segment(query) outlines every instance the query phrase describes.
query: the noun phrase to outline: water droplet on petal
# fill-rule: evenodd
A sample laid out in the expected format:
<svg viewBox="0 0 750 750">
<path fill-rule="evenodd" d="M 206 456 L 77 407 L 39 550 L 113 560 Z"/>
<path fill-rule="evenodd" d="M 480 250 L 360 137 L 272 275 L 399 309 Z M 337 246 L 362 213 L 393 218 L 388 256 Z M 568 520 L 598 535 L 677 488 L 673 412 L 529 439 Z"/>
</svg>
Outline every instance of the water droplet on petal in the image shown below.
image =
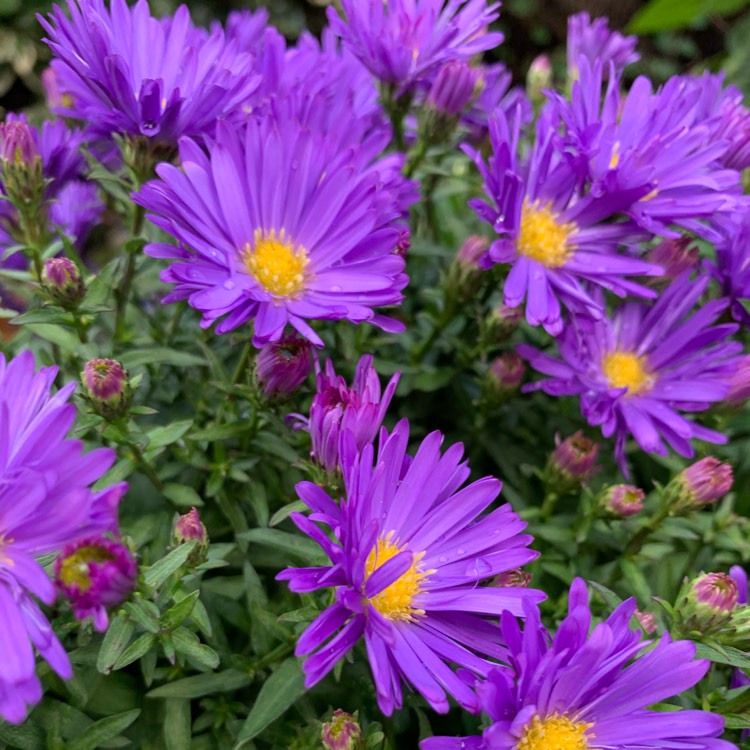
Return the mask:
<svg viewBox="0 0 750 750">
<path fill-rule="evenodd" d="M 337 285 L 333 285 L 330 287 L 330 291 L 336 293 L 338 293 L 342 291 L 342 290 L 341 286 Z"/>
<path fill-rule="evenodd" d="M 235 284 L 232 280 L 228 280 L 223 283 L 223 287 L 228 290 L 232 290 L 235 288 Z"/>
</svg>

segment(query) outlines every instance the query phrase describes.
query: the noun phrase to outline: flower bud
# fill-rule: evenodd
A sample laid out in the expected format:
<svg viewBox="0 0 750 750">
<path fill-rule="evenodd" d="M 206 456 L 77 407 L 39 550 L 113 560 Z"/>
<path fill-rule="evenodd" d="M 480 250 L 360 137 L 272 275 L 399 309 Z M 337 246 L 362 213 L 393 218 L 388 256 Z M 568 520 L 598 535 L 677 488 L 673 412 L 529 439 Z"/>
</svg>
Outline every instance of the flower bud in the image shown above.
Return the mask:
<svg viewBox="0 0 750 750">
<path fill-rule="evenodd" d="M 733 482 L 732 466 L 712 457 L 707 457 L 696 462 L 685 469 L 670 482 L 665 489 L 665 497 L 673 514 L 686 513 L 714 503 L 726 494 L 731 489 Z"/>
<path fill-rule="evenodd" d="M 639 625 L 646 634 L 650 634 L 655 632 L 657 628 L 657 622 L 654 613 L 642 612 L 636 608 L 634 615 L 639 624 Z"/>
<path fill-rule="evenodd" d="M 477 79 L 477 72 L 463 60 L 451 60 L 440 69 L 430 90 L 427 97 L 427 105 L 436 110 L 439 114 L 451 117 L 457 117 L 473 98 Z"/>
<path fill-rule="evenodd" d="M 744 403 L 750 396 L 750 355 L 745 355 L 740 360 L 738 366 L 730 380 L 730 389 L 726 399 L 728 403 L 734 406 L 738 406 Z"/>
<path fill-rule="evenodd" d="M 731 636 L 730 620 L 738 600 L 738 590 L 735 581 L 725 573 L 703 573 L 691 581 L 686 580 L 681 589 L 674 607 L 675 631 L 681 637 L 698 640 L 706 636 L 717 636 L 726 637 Z"/>
<path fill-rule="evenodd" d="M 42 278 L 42 282 L 44 289 L 51 301 L 69 310 L 75 309 L 83 299 L 85 294 L 85 285 L 76 264 L 67 257 L 49 258 L 45 263 Z"/>
<path fill-rule="evenodd" d="M 489 248 L 489 242 L 486 238 L 479 236 L 470 236 L 462 245 L 448 270 L 445 284 L 447 292 L 453 295 L 460 302 L 464 302 L 473 298 L 480 291 L 484 278 L 484 272 L 480 264 L 481 259 Z"/>
<path fill-rule="evenodd" d="M 514 352 L 509 352 L 496 357 L 490 365 L 483 384 L 483 390 L 487 399 L 492 402 L 501 403 L 517 392 L 522 382 L 527 368 L 523 359 Z"/>
<path fill-rule="evenodd" d="M 411 234 L 409 229 L 402 229 L 399 234 L 399 238 L 396 246 L 393 252 L 406 260 L 408 253 L 411 246 Z"/>
<path fill-rule="evenodd" d="M 528 97 L 532 103 L 537 105 L 542 103 L 545 98 L 542 90 L 550 88 L 552 81 L 552 68 L 549 58 L 545 55 L 538 55 L 532 62 L 527 73 L 526 84 L 526 92 Z"/>
<path fill-rule="evenodd" d="M 86 397 L 95 412 L 108 421 L 112 421 L 123 417 L 128 411 L 132 398 L 132 391 L 128 382 L 128 374 L 119 361 L 108 359 L 91 359 L 85 366 L 84 370 L 81 374 L 83 384 L 86 389 Z"/>
<path fill-rule="evenodd" d="M 508 340 L 513 334 L 518 327 L 523 317 L 523 309 L 521 306 L 515 307 L 509 307 L 503 303 L 489 314 L 481 323 L 479 336 L 481 344 L 494 346 Z"/>
<path fill-rule="evenodd" d="M 327 750 L 360 750 L 364 747 L 362 733 L 356 714 L 352 715 L 340 709 L 336 709 L 331 720 L 323 724 L 321 735 L 323 747 Z"/>
<path fill-rule="evenodd" d="M 268 343 L 261 348 L 256 361 L 256 379 L 266 397 L 281 396 L 293 393 L 305 380 L 313 365 L 312 348 L 307 340 L 295 335 L 289 335 L 277 341 Z"/>
<path fill-rule="evenodd" d="M 739 594 L 737 584 L 730 575 L 723 573 L 709 573 L 701 576 L 692 583 L 692 590 L 696 601 L 716 611 L 729 612 L 734 608 L 738 601 Z"/>
<path fill-rule="evenodd" d="M 10 120 L 0 124 L 0 157 L 4 164 L 9 163 L 16 165 L 31 165 L 41 158 L 29 125 L 25 119 L 18 119 Z"/>
<path fill-rule="evenodd" d="M 100 632 L 105 631 L 108 625 L 107 609 L 118 605 L 126 600 L 136 585 L 138 568 L 133 554 L 123 543 L 102 537 L 90 537 L 66 546 L 56 560 L 54 570 L 57 587 L 70 602 L 76 619 L 81 620 L 92 617 L 95 629 Z"/>
<path fill-rule="evenodd" d="M 600 507 L 605 514 L 617 518 L 625 518 L 639 513 L 643 508 L 643 501 L 645 494 L 642 490 L 634 486 L 625 484 L 619 484 L 607 488 L 600 497 Z"/>
<path fill-rule="evenodd" d="M 492 581 L 492 585 L 496 587 L 511 588 L 527 588 L 531 585 L 532 574 L 520 568 L 516 568 L 497 575 Z"/>
<path fill-rule="evenodd" d="M 45 95 L 47 106 L 51 109 L 62 107 L 67 108 L 71 106 L 73 100 L 71 95 L 63 91 L 60 85 L 59 77 L 53 67 L 49 66 L 41 73 L 41 80 Z"/>
<path fill-rule="evenodd" d="M 197 509 L 193 507 L 189 512 L 178 517 L 174 525 L 172 539 L 175 546 L 197 540 L 198 544 L 187 560 L 187 565 L 193 567 L 206 561 L 209 540 L 206 528 L 201 520 Z"/>
<path fill-rule="evenodd" d="M 676 239 L 665 239 L 649 251 L 647 258 L 648 262 L 663 267 L 664 275 L 660 277 L 654 277 L 654 283 L 674 280 L 685 271 L 693 268 L 699 260 L 699 249 L 697 245 L 690 246 L 692 239 L 686 236 Z"/>
<path fill-rule="evenodd" d="M 23 116 L 15 116 L 0 124 L 0 163 L 2 167 L 2 179 L 8 199 L 17 208 L 25 213 L 30 210 L 39 211 L 44 192 L 45 186 L 42 162 L 31 127 Z"/>
<path fill-rule="evenodd" d="M 556 435 L 556 447 L 548 460 L 545 472 L 545 483 L 558 494 L 575 490 L 599 469 L 595 465 L 600 445 L 585 436 L 581 430 L 562 441 Z"/>
</svg>

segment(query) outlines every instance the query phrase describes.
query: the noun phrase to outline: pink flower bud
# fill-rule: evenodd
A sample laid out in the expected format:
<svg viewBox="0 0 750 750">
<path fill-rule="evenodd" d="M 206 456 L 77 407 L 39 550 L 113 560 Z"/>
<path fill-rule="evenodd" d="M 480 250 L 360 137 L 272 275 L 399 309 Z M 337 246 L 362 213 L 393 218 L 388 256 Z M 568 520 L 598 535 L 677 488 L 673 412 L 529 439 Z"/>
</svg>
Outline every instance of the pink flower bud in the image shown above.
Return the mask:
<svg viewBox="0 0 750 750">
<path fill-rule="evenodd" d="M 42 281 L 45 290 L 51 299 L 56 303 L 67 309 L 74 309 L 83 299 L 85 292 L 85 286 L 78 269 L 74 262 L 64 257 L 48 259 L 44 265 Z"/>
<path fill-rule="evenodd" d="M 208 539 L 206 529 L 201 520 L 197 509 L 194 506 L 189 512 L 179 517 L 175 524 L 173 538 L 176 544 L 197 540 L 202 544 L 206 544 Z"/>
<path fill-rule="evenodd" d="M 467 268 L 480 269 L 480 261 L 487 251 L 489 247 L 489 240 L 483 236 L 473 235 L 467 238 L 459 250 L 457 256 L 457 260 L 459 264 Z"/>
<path fill-rule="evenodd" d="M 662 267 L 664 271 L 664 276 L 656 278 L 656 282 L 660 279 L 669 280 L 675 279 L 683 272 L 694 267 L 699 260 L 699 249 L 697 245 L 690 246 L 692 239 L 686 236 L 676 239 L 665 239 L 649 251 L 647 258 L 649 262 Z"/>
<path fill-rule="evenodd" d="M 692 582 L 692 592 L 696 602 L 705 605 L 718 612 L 730 612 L 737 605 L 739 594 L 737 585 L 730 575 L 723 573 L 711 573 L 700 576 Z"/>
<path fill-rule="evenodd" d="M 549 58 L 545 55 L 538 55 L 532 62 L 527 73 L 526 84 L 526 89 L 527 95 L 533 103 L 541 103 L 544 99 L 543 90 L 550 88 L 552 81 L 552 67 Z"/>
<path fill-rule="evenodd" d="M 599 444 L 587 437 L 580 430 L 562 441 L 556 436 L 556 447 L 550 459 L 553 464 L 563 472 L 576 479 L 585 480 L 595 472 L 595 465 L 600 447 Z"/>
<path fill-rule="evenodd" d="M 32 166 L 40 157 L 33 134 L 29 125 L 24 118 L 16 118 L 0 124 L 0 157 L 4 163 Z"/>
<path fill-rule="evenodd" d="M 618 518 L 625 518 L 639 513 L 643 508 L 643 501 L 645 494 L 642 490 L 631 485 L 623 484 L 619 484 L 607 488 L 603 494 L 601 503 L 604 509 L 608 514 Z"/>
<path fill-rule="evenodd" d="M 682 504 L 686 503 L 694 507 L 715 503 L 731 489 L 733 482 L 733 474 L 731 466 L 713 457 L 707 457 L 696 462 L 684 470 L 676 477 L 675 481 L 681 491 L 679 500 Z"/>
<path fill-rule="evenodd" d="M 340 709 L 334 711 L 332 720 L 323 725 L 321 736 L 323 747 L 327 750 L 359 750 L 363 746 L 361 729 L 356 717 Z"/>
<path fill-rule="evenodd" d="M 312 348 L 307 340 L 292 334 L 274 342 L 270 342 L 261 348 L 256 361 L 256 378 L 266 397 L 293 393 L 305 380 L 313 365 Z"/>
<path fill-rule="evenodd" d="M 467 62 L 460 60 L 452 60 L 444 65 L 439 71 L 427 97 L 427 104 L 442 114 L 456 118 L 469 103 L 473 97 L 477 80 L 477 73 Z"/>
<path fill-rule="evenodd" d="M 132 394 L 128 381 L 128 373 L 117 360 L 100 358 L 90 360 L 86 365 L 81 375 L 88 400 L 95 411 L 107 420 L 113 420 L 124 416 L 129 408 Z"/>
<path fill-rule="evenodd" d="M 655 632 L 657 628 L 657 622 L 654 613 L 642 612 L 636 609 L 634 615 L 640 626 L 647 635 Z"/>
</svg>

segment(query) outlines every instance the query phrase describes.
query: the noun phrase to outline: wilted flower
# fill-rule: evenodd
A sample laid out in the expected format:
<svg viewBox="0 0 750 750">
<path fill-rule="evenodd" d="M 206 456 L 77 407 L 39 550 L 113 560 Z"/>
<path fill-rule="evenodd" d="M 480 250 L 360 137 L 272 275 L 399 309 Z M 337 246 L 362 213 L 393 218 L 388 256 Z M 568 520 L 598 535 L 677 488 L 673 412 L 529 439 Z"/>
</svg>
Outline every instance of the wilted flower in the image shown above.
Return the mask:
<svg viewBox="0 0 750 750">
<path fill-rule="evenodd" d="M 85 294 L 85 285 L 76 264 L 68 258 L 60 257 L 58 258 L 51 258 L 45 261 L 42 281 L 44 288 L 51 300 L 67 309 L 75 309 L 82 300 Z"/>
<path fill-rule="evenodd" d="M 277 341 L 265 344 L 259 352 L 256 361 L 256 378 L 266 397 L 291 394 L 304 382 L 313 365 L 312 347 L 308 341 L 296 335 L 289 335 Z"/>
<path fill-rule="evenodd" d="M 443 65 L 438 72 L 427 96 L 427 105 L 435 110 L 440 114 L 450 117 L 457 117 L 473 98 L 475 91 L 477 76 L 476 70 L 463 60 L 452 60 Z"/>
<path fill-rule="evenodd" d="M 362 731 L 356 717 L 340 709 L 336 709 L 331 720 L 322 725 L 321 737 L 324 750 L 361 750 L 363 743 Z"/>
<path fill-rule="evenodd" d="M 592 630 L 587 588 L 579 577 L 571 586 L 568 614 L 553 637 L 541 624 L 538 609 L 526 603 L 526 621 L 523 631 L 510 611 L 501 614 L 502 637 L 509 646 L 508 667 L 496 667 L 476 686 L 481 706 L 491 721 L 481 736 L 457 738 L 438 737 L 422 740 L 420 750 L 605 750 L 628 750 L 632 748 L 688 747 L 692 750 L 737 750 L 733 744 L 717 739 L 724 729 L 724 717 L 698 710 L 662 712 L 648 709 L 694 686 L 709 671 L 709 660 L 694 660 L 695 646 L 689 642 L 673 642 L 667 633 L 653 646 L 628 625 L 636 607 L 635 599 L 627 600 Z"/>
<path fill-rule="evenodd" d="M 297 641 L 296 654 L 307 657 L 304 666 L 308 688 L 320 681 L 364 635 L 381 711 L 387 715 L 402 706 L 402 679 L 413 686 L 440 713 L 449 710 L 448 693 L 463 707 L 474 712 L 479 708 L 475 693 L 448 666 L 447 662 L 483 675 L 490 667 L 487 657 L 503 659 L 507 651 L 499 641 L 495 619 L 502 613 L 523 614 L 522 601 L 539 602 L 545 595 L 533 589 L 476 585 L 532 561 L 538 554 L 527 547 L 532 537 L 521 533 L 525 525 L 507 504 L 479 516 L 492 505 L 500 490 L 500 481 L 488 476 L 460 489 L 470 474 L 460 443 L 441 454 L 442 435 L 436 431 L 425 438 L 413 459 L 405 453 L 409 435 L 408 421 L 402 420 L 389 436 L 383 429 L 377 456 L 371 443 L 359 453 L 350 432 L 344 444 L 343 471 L 347 495 L 339 506 L 320 487 L 308 482 L 297 485 L 298 494 L 313 511 L 313 518 L 336 532 L 331 537 L 302 513 L 290 516 L 301 530 L 317 542 L 332 562 L 329 566 L 287 569 L 277 576 L 298 593 L 333 588 L 335 600 L 307 629 Z"/>
<path fill-rule="evenodd" d="M 665 239 L 649 251 L 647 258 L 652 263 L 663 268 L 665 280 L 670 281 L 674 280 L 684 272 L 693 269 L 699 260 L 699 249 L 697 245 L 692 245 L 693 239 L 687 236 L 674 239 Z"/>
<path fill-rule="evenodd" d="M 733 473 L 731 465 L 724 463 L 713 457 L 705 457 L 686 468 L 670 482 L 665 491 L 668 497 L 673 513 L 689 512 L 714 503 L 723 497 L 731 489 L 733 482 Z"/>
<path fill-rule="evenodd" d="M 160 179 L 147 183 L 133 199 L 151 212 L 148 216 L 156 225 L 182 242 L 179 247 L 155 242 L 146 247 L 147 254 L 173 262 L 162 274 L 162 280 L 176 286 L 164 303 L 186 299 L 203 314 L 203 328 L 217 321 L 216 333 L 224 333 L 252 321 L 254 328 L 253 342 L 257 346 L 280 339 L 287 323 L 318 347 L 324 344 L 308 323 L 307 319 L 346 320 L 355 323 L 369 322 L 389 331 L 401 331 L 404 325 L 376 313 L 373 308 L 400 302 L 406 281 L 403 258 L 393 252 L 399 240 L 402 178 L 394 177 L 390 160 L 380 172 L 379 161 L 372 165 L 360 146 L 341 150 L 336 140 L 329 140 L 294 121 L 269 115 L 258 121 L 250 119 L 243 130 L 219 123 L 219 136 L 207 155 L 196 143 L 184 138 L 180 143 L 182 170 L 168 163 L 157 168 Z M 276 169 L 261 168 L 272 160 Z"/>
<path fill-rule="evenodd" d="M 358 0 L 341 0 L 346 21 L 332 7 L 328 12 L 329 25 L 343 40 L 345 46 L 382 82 L 393 85 L 401 92 L 409 90 L 416 82 L 426 79 L 443 64 L 451 60 L 467 61 L 476 54 L 499 45 L 503 39 L 502 34 L 485 31 L 491 22 L 497 19 L 500 3 L 487 4 L 487 0 L 405 0 L 390 0 L 386 2 L 362 2 Z"/>
<path fill-rule="evenodd" d="M 375 439 L 382 425 L 386 413 L 399 381 L 400 373 L 393 374 L 381 396 L 380 380 L 373 366 L 373 356 L 368 354 L 363 356 L 358 362 L 352 386 L 348 386 L 344 378 L 336 374 L 332 361 L 327 359 L 324 371 L 317 370 L 317 391 L 312 401 L 309 420 L 301 419 L 301 423 L 311 436 L 312 447 L 311 456 L 318 465 L 331 473 L 340 467 L 340 439 L 345 432 L 351 432 L 360 451 Z"/>
<path fill-rule="evenodd" d="M 86 395 L 93 409 L 105 419 L 112 420 L 122 417 L 129 409 L 132 396 L 132 392 L 128 380 L 128 374 L 120 362 L 112 359 L 98 358 L 87 362 L 81 376 L 82 382 L 86 390 Z"/>
<path fill-rule="evenodd" d="M 695 455 L 689 439 L 696 438 L 716 443 L 726 443 L 725 435 L 686 419 L 679 412 L 698 412 L 725 398 L 729 391 L 729 379 L 737 366 L 741 344 L 727 340 L 738 328 L 732 324 L 713 325 L 728 304 L 723 300 L 712 300 L 698 310 L 692 311 L 710 281 L 705 275 L 692 283 L 686 273 L 667 288 L 653 306 L 630 301 L 616 309 L 611 320 L 589 321 L 581 317 L 575 319 L 556 342 L 562 359 L 558 359 L 525 344 L 518 345 L 517 350 L 536 369 L 551 378 L 523 386 L 526 391 L 541 389 L 552 396 L 580 395 L 582 413 L 592 425 L 601 425 L 604 437 L 616 436 L 615 455 L 622 470 L 626 474 L 625 443 L 630 433 L 645 452 L 667 455 L 665 441 L 679 454 L 688 457 Z"/>
<path fill-rule="evenodd" d="M 47 42 L 55 56 L 52 65 L 60 90 L 70 96 L 55 111 L 86 123 L 92 138 L 110 139 L 113 133 L 143 137 L 173 145 L 182 136 L 200 137 L 212 133 L 217 119 L 231 113 L 246 101 L 259 83 L 259 77 L 253 74 L 253 55 L 238 50 L 238 40 L 226 40 L 220 26 L 208 34 L 193 25 L 187 7 L 180 6 L 173 17 L 159 19 L 152 17 L 147 0 L 140 0 L 131 8 L 122 0 L 111 0 L 109 10 L 103 0 L 68 0 L 69 17 L 56 5 L 49 17 L 36 16 L 48 35 Z"/>
<path fill-rule="evenodd" d="M 611 64 L 617 73 L 641 58 L 636 51 L 638 39 L 634 36 L 624 36 L 618 32 L 610 30 L 607 18 L 602 17 L 592 20 L 588 12 L 582 12 L 568 17 L 567 57 L 569 78 L 574 79 L 578 77 L 578 67 L 582 55 L 592 67 L 598 61 L 607 74 Z"/>
<path fill-rule="evenodd" d="M 54 585 L 36 559 L 43 555 L 58 552 L 63 546 L 95 534 L 117 531 L 117 506 L 128 485 L 118 484 L 96 492 L 89 488 L 114 464 L 115 452 L 108 449 L 95 450 L 83 455 L 81 441 L 65 438 L 75 421 L 76 407 L 68 402 L 76 384 L 68 384 L 51 397 L 50 389 L 57 373 L 57 367 L 43 368 L 36 373 L 32 352 L 24 351 L 8 364 L 0 353 L 0 414 L 4 415 L 0 434 L 0 615 L 4 636 L 0 641 L 0 716 L 13 724 L 25 720 L 28 706 L 41 700 L 41 688 L 35 673 L 35 649 L 61 678 L 68 679 L 73 675 L 69 659 L 34 598 L 50 605 L 55 599 Z"/>
<path fill-rule="evenodd" d="M 108 627 L 107 609 L 118 605 L 125 601 L 135 587 L 138 569 L 136 561 L 129 549 L 121 542 L 98 536 L 82 539 L 63 548 L 55 563 L 55 576 L 57 587 L 70 602 L 76 619 L 81 620 L 91 617 L 96 630 L 103 633 Z"/>
<path fill-rule="evenodd" d="M 606 514 L 618 518 L 625 518 L 639 513 L 643 508 L 643 501 L 645 494 L 641 489 L 631 485 L 623 484 L 618 484 L 605 489 L 600 498 L 600 507 Z"/>
</svg>

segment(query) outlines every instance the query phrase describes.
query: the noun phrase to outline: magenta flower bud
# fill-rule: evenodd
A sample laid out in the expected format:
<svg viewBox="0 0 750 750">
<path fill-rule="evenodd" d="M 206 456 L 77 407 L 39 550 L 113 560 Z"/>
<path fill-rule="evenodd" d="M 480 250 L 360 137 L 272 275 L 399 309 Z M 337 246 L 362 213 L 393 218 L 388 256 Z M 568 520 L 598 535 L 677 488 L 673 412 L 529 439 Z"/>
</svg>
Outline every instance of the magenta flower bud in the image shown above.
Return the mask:
<svg viewBox="0 0 750 750">
<path fill-rule="evenodd" d="M 734 406 L 740 405 L 750 398 L 750 354 L 740 358 L 738 366 L 730 380 L 730 389 L 726 399 L 728 403 Z"/>
<path fill-rule="evenodd" d="M 599 444 L 587 437 L 580 430 L 562 441 L 556 436 L 556 447 L 549 460 L 549 465 L 564 477 L 574 480 L 579 484 L 594 474 L 597 469 L 595 465 L 600 448 Z"/>
<path fill-rule="evenodd" d="M 516 568 L 497 575 L 492 582 L 495 587 L 508 588 L 527 588 L 531 585 L 532 574 L 520 568 Z"/>
<path fill-rule="evenodd" d="M 0 123 L 0 157 L 4 163 L 31 166 L 41 159 L 33 134 L 29 125 L 24 119 L 19 118 Z"/>
<path fill-rule="evenodd" d="M 649 251 L 647 258 L 648 262 L 660 266 L 664 269 L 664 276 L 655 278 L 653 282 L 657 283 L 662 280 L 667 281 L 675 279 L 685 271 L 693 268 L 699 260 L 699 249 L 697 245 L 690 246 L 692 239 L 686 236 L 676 239 L 665 239 Z"/>
<path fill-rule="evenodd" d="M 323 747 L 327 750 L 361 750 L 363 743 L 362 731 L 356 717 L 340 709 L 336 709 L 331 720 L 323 724 L 321 735 Z"/>
<path fill-rule="evenodd" d="M 60 85 L 59 77 L 53 67 L 49 66 L 41 73 L 41 81 L 44 89 L 46 102 L 49 109 L 55 109 L 61 107 L 70 107 L 72 103 L 72 98 L 70 94 L 63 91 Z"/>
<path fill-rule="evenodd" d="M 739 595 L 737 585 L 730 575 L 723 573 L 711 573 L 700 576 L 692 582 L 692 589 L 696 602 L 707 606 L 713 610 L 721 612 L 731 612 L 737 604 Z"/>
<path fill-rule="evenodd" d="M 42 282 L 45 290 L 50 299 L 57 304 L 67 309 L 75 309 L 83 299 L 85 292 L 85 285 L 76 264 L 67 257 L 49 258 L 45 263 L 42 278 Z"/>
<path fill-rule="evenodd" d="M 523 378 L 526 371 L 526 366 L 524 361 L 516 352 L 510 352 L 501 355 L 493 360 L 489 369 L 489 373 L 498 385 L 504 389 L 516 390 L 519 386 Z"/>
<path fill-rule="evenodd" d="M 642 612 L 636 608 L 634 615 L 640 626 L 647 635 L 655 632 L 657 628 L 657 622 L 654 613 Z"/>
<path fill-rule="evenodd" d="M 93 409 L 101 416 L 109 421 L 121 418 L 127 413 L 132 397 L 132 393 L 128 381 L 128 374 L 120 362 L 112 359 L 99 358 L 88 361 L 81 375 L 83 384 L 86 389 L 86 396 Z"/>
<path fill-rule="evenodd" d="M 527 95 L 532 103 L 538 104 L 544 101 L 543 89 L 549 89 L 552 83 L 552 67 L 549 58 L 545 55 L 538 55 L 532 62 L 527 73 L 526 84 L 526 89 Z"/>
<path fill-rule="evenodd" d="M 183 515 L 179 516 L 175 524 L 173 538 L 176 544 L 197 540 L 201 543 L 207 543 L 208 538 L 206 529 L 200 518 L 198 510 L 193 506 L 189 512 Z"/>
<path fill-rule="evenodd" d="M 313 365 L 312 346 L 307 340 L 295 335 L 288 335 L 277 341 L 266 344 L 259 351 L 256 362 L 256 379 L 266 397 L 287 395 L 293 393 L 305 380 Z"/>
<path fill-rule="evenodd" d="M 625 484 L 619 484 L 607 488 L 602 495 L 600 503 L 603 510 L 609 515 L 619 518 L 625 518 L 639 513 L 643 508 L 643 501 L 645 494 L 642 490 L 634 486 Z"/>
<path fill-rule="evenodd" d="M 706 457 L 689 466 L 670 482 L 665 491 L 674 513 L 691 511 L 716 502 L 731 489 L 733 482 L 733 474 L 731 466 L 713 457 Z"/>
<path fill-rule="evenodd" d="M 473 98 L 477 81 L 477 71 L 466 62 L 462 60 L 451 60 L 441 67 L 427 96 L 428 105 L 442 115 L 457 117 Z"/>
<path fill-rule="evenodd" d="M 70 601 L 75 618 L 81 621 L 91 616 L 96 631 L 104 632 L 108 625 L 107 609 L 118 605 L 126 600 L 136 585 L 138 566 L 132 553 L 123 543 L 102 537 L 90 537 L 66 546 L 56 560 L 54 571 L 57 588 Z"/>
<path fill-rule="evenodd" d="M 489 240 L 483 236 L 473 235 L 467 238 L 459 250 L 457 256 L 457 260 L 459 264 L 467 268 L 476 269 L 481 269 L 480 261 L 487 251 L 489 247 Z"/>
</svg>

